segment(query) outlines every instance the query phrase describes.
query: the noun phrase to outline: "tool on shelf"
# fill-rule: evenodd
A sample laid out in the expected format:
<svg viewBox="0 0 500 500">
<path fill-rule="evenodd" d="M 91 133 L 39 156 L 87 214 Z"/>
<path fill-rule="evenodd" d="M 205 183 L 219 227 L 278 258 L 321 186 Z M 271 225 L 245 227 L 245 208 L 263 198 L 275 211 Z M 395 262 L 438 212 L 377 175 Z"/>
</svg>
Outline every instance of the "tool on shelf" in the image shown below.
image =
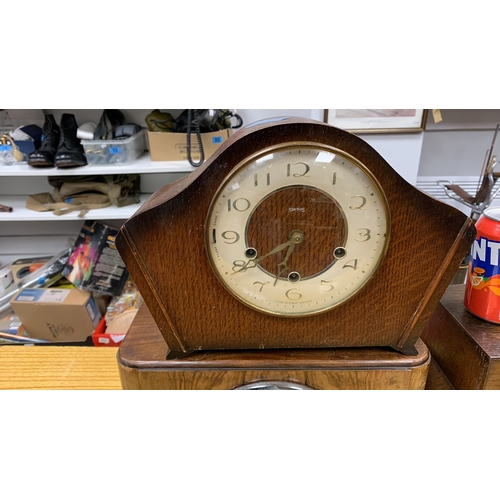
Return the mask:
<svg viewBox="0 0 500 500">
<path fill-rule="evenodd" d="M 471 209 L 471 219 L 476 223 L 479 218 L 488 207 L 500 190 L 500 183 L 497 182 L 500 177 L 500 172 L 493 172 L 498 164 L 497 157 L 493 152 L 500 124 L 497 124 L 490 148 L 486 151 L 485 158 L 475 195 L 473 196 L 459 186 L 448 181 L 437 181 L 437 184 L 442 187 L 448 197 L 463 204 Z M 451 284 L 462 284 L 466 282 L 467 276 L 467 271 L 470 259 L 470 251 L 464 258 Z"/>
<path fill-rule="evenodd" d="M 487 209 L 491 202 L 498 193 L 500 189 L 500 183 L 497 182 L 500 177 L 500 172 L 494 172 L 494 170 L 499 163 L 497 156 L 493 154 L 494 147 L 500 124 L 497 124 L 494 134 L 491 146 L 486 152 L 485 159 L 479 180 L 475 196 L 471 195 L 460 186 L 444 180 L 437 181 L 437 184 L 443 188 L 448 197 L 465 205 L 471 209 L 471 218 L 476 222 L 485 209 Z"/>
</svg>

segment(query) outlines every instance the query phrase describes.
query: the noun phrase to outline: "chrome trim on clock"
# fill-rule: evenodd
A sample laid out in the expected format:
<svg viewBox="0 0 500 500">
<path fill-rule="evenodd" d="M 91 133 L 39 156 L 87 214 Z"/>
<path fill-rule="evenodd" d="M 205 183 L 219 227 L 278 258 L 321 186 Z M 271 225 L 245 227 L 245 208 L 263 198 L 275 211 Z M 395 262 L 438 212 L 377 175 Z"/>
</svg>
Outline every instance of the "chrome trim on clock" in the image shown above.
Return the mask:
<svg viewBox="0 0 500 500">
<path fill-rule="evenodd" d="M 250 383 L 237 387 L 235 387 L 234 390 L 314 390 L 314 388 L 309 387 L 305 385 L 292 382 L 282 381 L 259 381 L 257 382 Z"/>
</svg>

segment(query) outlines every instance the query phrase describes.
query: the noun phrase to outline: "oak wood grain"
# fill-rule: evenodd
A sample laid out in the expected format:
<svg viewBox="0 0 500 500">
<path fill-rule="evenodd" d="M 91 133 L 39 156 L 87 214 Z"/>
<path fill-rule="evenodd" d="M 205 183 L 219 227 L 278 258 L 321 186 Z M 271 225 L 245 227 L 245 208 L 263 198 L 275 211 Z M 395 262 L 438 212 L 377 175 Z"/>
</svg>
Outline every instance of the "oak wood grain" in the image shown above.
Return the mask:
<svg viewBox="0 0 500 500">
<path fill-rule="evenodd" d="M 427 347 L 419 340 L 417 344 L 417 356 L 407 356 L 388 348 L 364 348 L 281 350 L 228 350 L 195 352 L 180 359 L 165 360 L 168 348 L 145 303 L 139 311 L 119 350 L 117 357 L 122 385 L 126 389 L 232 389 L 248 383 L 266 381 L 287 381 L 306 385 L 315 389 L 424 389 L 426 381 L 430 359 Z"/>
<path fill-rule="evenodd" d="M 122 389 L 116 359 L 118 348 L 108 347 L 101 348 L 91 347 L 23 346 L 1 346 L 0 351 L 0 390 L 115 390 Z"/>
<path fill-rule="evenodd" d="M 120 367 L 120 375 L 124 389 L 133 390 L 143 389 L 150 390 L 231 390 L 256 382 L 266 382 L 271 383 L 277 381 L 303 385 L 309 388 L 323 390 L 416 390 L 425 388 L 428 367 L 424 366 L 409 370 L 345 370 L 325 371 L 257 370 L 192 371 L 188 370 L 170 371 L 138 370 L 127 367 Z"/>
<path fill-rule="evenodd" d="M 222 145 L 210 159 L 190 175 L 157 191 L 122 227 L 116 241 L 119 251 L 148 306 L 165 341 L 176 354 L 201 350 L 240 349 L 268 349 L 358 347 L 393 347 L 410 353 L 474 238 L 475 230 L 472 221 L 460 211 L 429 196 L 407 183 L 374 149 L 358 137 L 326 124 L 303 119 L 285 119 L 241 129 Z M 211 201 L 219 187 L 232 168 L 251 154 L 279 143 L 289 143 L 296 141 L 308 141 L 336 147 L 359 159 L 376 177 L 387 197 L 391 219 L 391 232 L 389 248 L 384 261 L 373 279 L 351 300 L 339 307 L 319 315 L 305 318 L 289 318 L 273 317 L 250 309 L 231 296 L 223 287 L 211 270 L 204 245 L 204 223 Z M 325 214 L 318 212 L 316 226 L 320 226 Z M 310 249 L 318 259 L 322 258 L 320 248 Z M 315 272 L 314 263 L 303 272 Z"/>
<path fill-rule="evenodd" d="M 426 383 L 425 390 L 452 390 L 454 389 L 450 382 L 439 366 L 434 359 L 431 357 Z"/>
</svg>

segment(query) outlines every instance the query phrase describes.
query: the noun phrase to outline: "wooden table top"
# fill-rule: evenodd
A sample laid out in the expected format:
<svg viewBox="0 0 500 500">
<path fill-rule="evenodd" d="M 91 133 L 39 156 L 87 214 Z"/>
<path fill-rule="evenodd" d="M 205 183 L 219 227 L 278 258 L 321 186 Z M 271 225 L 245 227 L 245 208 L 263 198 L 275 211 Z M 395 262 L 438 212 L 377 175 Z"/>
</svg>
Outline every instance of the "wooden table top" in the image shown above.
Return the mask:
<svg viewBox="0 0 500 500">
<path fill-rule="evenodd" d="M 450 285 L 442 298 L 441 303 L 444 307 L 448 311 L 458 324 L 460 324 L 470 337 L 484 352 L 490 359 L 495 360 L 500 359 L 500 325 L 491 323 L 476 317 L 467 311 L 464 305 L 465 285 Z"/>
<path fill-rule="evenodd" d="M 26 346 L 6 346 L 0 346 L 0 390 L 116 390 L 121 388 L 117 362 L 116 357 L 118 348 L 114 347 Z"/>
</svg>

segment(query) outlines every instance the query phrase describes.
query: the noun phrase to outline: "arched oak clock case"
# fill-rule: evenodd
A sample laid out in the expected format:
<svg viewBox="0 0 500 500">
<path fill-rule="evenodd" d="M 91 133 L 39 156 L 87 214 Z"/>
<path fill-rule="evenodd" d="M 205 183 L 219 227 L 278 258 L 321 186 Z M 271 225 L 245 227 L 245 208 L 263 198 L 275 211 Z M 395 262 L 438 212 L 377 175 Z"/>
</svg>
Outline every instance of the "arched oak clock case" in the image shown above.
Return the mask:
<svg viewBox="0 0 500 500">
<path fill-rule="evenodd" d="M 174 358 L 193 351 L 235 349 L 266 349 L 367 347 L 391 347 L 404 353 L 413 353 L 415 343 L 475 237 L 473 221 L 458 210 L 431 197 L 409 184 L 366 142 L 354 135 L 321 122 L 298 118 L 282 117 L 245 126 L 228 139 L 209 160 L 189 175 L 158 190 L 122 227 L 115 243 Z"/>
</svg>

